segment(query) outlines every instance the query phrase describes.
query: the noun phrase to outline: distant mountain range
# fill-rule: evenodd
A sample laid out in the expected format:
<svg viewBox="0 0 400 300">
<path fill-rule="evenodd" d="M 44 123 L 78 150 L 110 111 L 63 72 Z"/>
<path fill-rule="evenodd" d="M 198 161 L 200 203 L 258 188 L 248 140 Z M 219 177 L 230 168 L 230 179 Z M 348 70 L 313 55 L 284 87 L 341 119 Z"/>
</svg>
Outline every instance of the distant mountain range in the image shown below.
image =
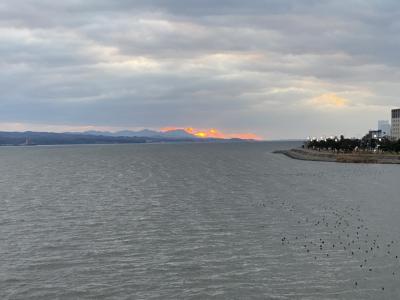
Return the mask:
<svg viewBox="0 0 400 300">
<path fill-rule="evenodd" d="M 200 138 L 188 133 L 184 130 L 174 130 L 163 132 L 149 130 L 145 129 L 140 131 L 128 131 L 130 130 L 116 132 L 98 131 L 88 131 L 81 133 L 77 132 L 63 133 L 41 132 L 33 132 L 29 131 L 25 132 L 0 132 L 0 146 L 4 146 L 8 145 L 13 146 L 52 145 L 75 144 L 120 144 L 143 143 L 172 142 L 214 142 L 237 141 L 245 141 L 240 139 L 230 139 Z"/>
<path fill-rule="evenodd" d="M 182 129 L 179 129 L 167 131 L 157 131 L 146 129 L 138 131 L 134 131 L 126 130 L 114 132 L 104 131 L 87 131 L 82 133 L 84 134 L 101 136 L 124 137 L 138 137 L 161 138 L 173 138 L 173 139 L 177 138 L 181 139 L 182 138 L 188 138 L 192 139 L 193 138 L 197 139 L 199 138 L 189 133 Z"/>
</svg>

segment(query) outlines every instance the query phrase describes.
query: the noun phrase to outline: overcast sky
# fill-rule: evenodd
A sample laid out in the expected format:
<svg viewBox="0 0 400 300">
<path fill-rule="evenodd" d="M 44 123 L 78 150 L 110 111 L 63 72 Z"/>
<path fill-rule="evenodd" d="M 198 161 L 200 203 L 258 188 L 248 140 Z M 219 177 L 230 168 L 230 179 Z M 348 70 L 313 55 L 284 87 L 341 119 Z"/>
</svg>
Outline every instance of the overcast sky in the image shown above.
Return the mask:
<svg viewBox="0 0 400 300">
<path fill-rule="evenodd" d="M 0 130 L 62 130 L 160 128 L 170 126 L 182 127 L 217 128 L 226 132 L 251 132 L 268 139 L 343 134 L 351 136 L 360 135 L 376 125 L 378 119 L 390 119 L 390 109 L 400 105 L 400 0 L 332 0 L 251 0 L 131 0 L 1 0 L 0 6 Z"/>
</svg>

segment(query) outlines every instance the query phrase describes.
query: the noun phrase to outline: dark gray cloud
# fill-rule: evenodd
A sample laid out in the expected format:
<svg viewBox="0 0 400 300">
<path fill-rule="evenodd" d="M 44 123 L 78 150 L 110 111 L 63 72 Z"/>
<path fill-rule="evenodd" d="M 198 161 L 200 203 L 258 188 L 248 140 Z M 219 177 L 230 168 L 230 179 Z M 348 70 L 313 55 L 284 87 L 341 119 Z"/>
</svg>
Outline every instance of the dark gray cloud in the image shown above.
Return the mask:
<svg viewBox="0 0 400 300">
<path fill-rule="evenodd" d="M 0 5 L 0 124 L 18 123 L 69 126 L 123 127 L 127 128 L 177 126 L 217 127 L 227 131 L 251 131 L 268 138 L 344 133 L 351 135 L 361 134 L 375 125 L 376 119 L 389 118 L 389 108 L 399 105 L 399 57 L 400 1 L 338 1 L 288 0 L 275 1 L 257 0 L 249 2 L 234 0 L 141 1 L 71 0 L 67 1 L 33 0 L 4 0 Z"/>
</svg>

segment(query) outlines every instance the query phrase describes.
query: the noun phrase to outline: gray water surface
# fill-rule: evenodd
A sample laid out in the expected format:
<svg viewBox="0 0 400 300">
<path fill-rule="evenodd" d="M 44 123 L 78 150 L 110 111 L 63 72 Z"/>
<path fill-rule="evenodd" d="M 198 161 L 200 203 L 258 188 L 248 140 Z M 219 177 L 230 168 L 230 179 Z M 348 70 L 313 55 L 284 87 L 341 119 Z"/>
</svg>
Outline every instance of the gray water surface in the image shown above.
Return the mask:
<svg viewBox="0 0 400 300">
<path fill-rule="evenodd" d="M 397 299 L 400 293 L 400 226 L 400 166 L 393 165 L 344 164 L 296 161 L 270 151 L 293 147 L 290 143 L 228 143 L 224 144 L 167 144 L 45 147 L 0 147 L 0 299 L 313 299 Z"/>
</svg>

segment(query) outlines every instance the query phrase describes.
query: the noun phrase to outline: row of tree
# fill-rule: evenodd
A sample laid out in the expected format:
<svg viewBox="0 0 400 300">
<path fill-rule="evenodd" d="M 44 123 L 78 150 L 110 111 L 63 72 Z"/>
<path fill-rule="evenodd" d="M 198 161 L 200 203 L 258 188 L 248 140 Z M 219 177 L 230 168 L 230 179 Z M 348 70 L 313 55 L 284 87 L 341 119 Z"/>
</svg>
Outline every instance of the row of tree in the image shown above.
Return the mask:
<svg viewBox="0 0 400 300">
<path fill-rule="evenodd" d="M 400 153 L 400 140 L 395 141 L 390 139 L 386 137 L 380 138 L 374 138 L 369 135 L 364 136 L 362 139 L 358 139 L 352 138 L 353 139 L 346 138 L 343 135 L 338 138 L 337 137 L 317 140 L 316 139 L 305 142 L 305 147 L 310 149 L 331 151 L 336 152 L 345 152 L 368 151 L 393 152 Z"/>
</svg>

